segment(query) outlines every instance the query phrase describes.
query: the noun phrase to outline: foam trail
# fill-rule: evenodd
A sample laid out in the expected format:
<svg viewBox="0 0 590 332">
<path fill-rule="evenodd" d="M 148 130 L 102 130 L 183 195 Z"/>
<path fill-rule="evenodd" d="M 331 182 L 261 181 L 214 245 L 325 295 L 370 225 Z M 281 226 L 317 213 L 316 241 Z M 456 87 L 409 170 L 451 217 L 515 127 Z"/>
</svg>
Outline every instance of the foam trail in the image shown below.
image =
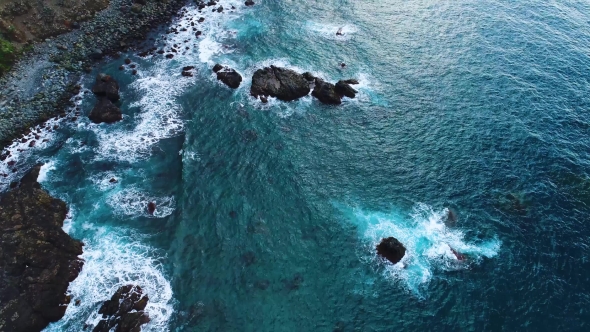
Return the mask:
<svg viewBox="0 0 590 332">
<path fill-rule="evenodd" d="M 415 206 L 410 218 L 399 213 L 368 212 L 357 208 L 353 209 L 347 208 L 342 209 L 345 213 L 357 226 L 361 238 L 366 241 L 361 255 L 363 259 L 373 263 L 377 262 L 384 263 L 384 275 L 389 278 L 405 285 L 408 289 L 416 294 L 420 294 L 425 285 L 427 285 L 437 271 L 450 271 L 468 268 L 470 264 L 478 264 L 484 257 L 490 258 L 495 256 L 498 252 L 501 244 L 498 238 L 477 243 L 468 242 L 462 230 L 448 227 L 443 222 L 448 210 L 435 211 L 430 206 L 420 203 Z M 376 255 L 375 248 L 382 238 L 391 236 L 397 238 L 407 249 L 405 256 L 400 262 L 394 265 L 381 259 Z M 453 253 L 451 248 L 467 256 L 467 261 L 459 261 Z"/>
<path fill-rule="evenodd" d="M 149 301 L 145 311 L 149 314 L 151 321 L 142 327 L 142 331 L 168 331 L 168 321 L 173 311 L 171 286 L 164 276 L 162 264 L 152 257 L 158 256 L 153 248 L 139 243 L 133 234 L 123 234 L 120 230 L 105 228 L 92 228 L 92 235 L 83 239 L 85 244 L 82 258 L 86 261 L 80 274 L 70 285 L 69 290 L 72 300 L 62 320 L 50 325 L 45 331 L 52 332 L 76 332 L 81 331 L 84 324 L 95 326 L 101 319 L 98 310 L 103 302 L 111 297 L 119 287 L 128 284 L 139 285 L 149 297 Z M 73 304 L 80 299 L 79 305 Z"/>
<path fill-rule="evenodd" d="M 132 187 L 117 192 L 113 194 L 108 198 L 107 202 L 113 209 L 116 214 L 123 216 L 140 217 L 138 216 L 162 218 L 171 215 L 175 208 L 175 200 L 173 196 L 157 197 L 144 192 L 136 188 Z M 156 203 L 156 209 L 153 215 L 149 214 L 147 210 L 147 206 L 150 201 Z"/>
<path fill-rule="evenodd" d="M 356 26 L 349 24 L 338 25 L 336 24 L 321 23 L 312 21 L 308 21 L 305 25 L 306 29 L 311 32 L 314 38 L 320 36 L 327 39 L 336 40 L 349 40 L 358 30 Z M 339 30 L 340 28 L 342 35 L 338 35 L 336 34 Z"/>
</svg>

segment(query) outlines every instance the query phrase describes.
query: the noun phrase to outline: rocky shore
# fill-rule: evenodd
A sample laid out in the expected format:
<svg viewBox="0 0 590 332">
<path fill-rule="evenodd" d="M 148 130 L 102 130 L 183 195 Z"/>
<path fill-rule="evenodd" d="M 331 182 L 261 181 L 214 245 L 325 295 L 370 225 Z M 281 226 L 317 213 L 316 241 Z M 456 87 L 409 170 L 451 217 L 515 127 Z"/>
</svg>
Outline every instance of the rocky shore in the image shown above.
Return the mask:
<svg viewBox="0 0 590 332">
<path fill-rule="evenodd" d="M 17 187 L 0 197 L 0 331 L 21 332 L 40 331 L 50 323 L 62 318 L 71 299 L 66 293 L 69 283 L 75 279 L 81 270 L 83 262 L 78 256 L 82 254 L 82 242 L 73 239 L 63 231 L 62 227 L 68 211 L 64 202 L 49 195 L 37 182 L 40 166 L 36 166 L 23 178 Z"/>
<path fill-rule="evenodd" d="M 68 107 L 70 98 L 79 91 L 76 85 L 83 73 L 90 71 L 95 63 L 105 57 L 116 56 L 118 52 L 131 50 L 142 41 L 148 32 L 169 21 L 186 2 L 185 0 L 111 0 L 107 7 L 87 22 L 64 23 L 65 28 L 53 29 L 54 33 L 67 32 L 57 36 L 33 43 L 46 35 L 38 33 L 35 35 L 30 32 L 41 30 L 34 25 L 45 25 L 44 21 L 26 20 L 29 24 L 22 27 L 24 42 L 29 44 L 31 49 L 11 70 L 0 78 L 0 148 L 3 148 L 29 128 L 50 118 L 64 113 Z M 86 10 L 86 14 L 95 12 Z M 24 38 L 29 34 L 29 39 Z M 76 3 L 84 3 L 80 0 Z"/>
</svg>

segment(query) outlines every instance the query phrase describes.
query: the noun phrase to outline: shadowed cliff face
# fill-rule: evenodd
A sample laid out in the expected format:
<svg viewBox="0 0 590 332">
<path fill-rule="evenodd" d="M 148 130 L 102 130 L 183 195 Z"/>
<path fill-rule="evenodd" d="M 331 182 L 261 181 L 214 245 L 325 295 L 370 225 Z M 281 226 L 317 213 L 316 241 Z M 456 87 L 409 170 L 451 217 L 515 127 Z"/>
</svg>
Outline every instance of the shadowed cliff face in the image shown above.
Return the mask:
<svg viewBox="0 0 590 332">
<path fill-rule="evenodd" d="M 31 40 L 39 40 L 69 31 L 75 22 L 79 22 L 87 20 L 93 17 L 95 13 L 107 7 L 110 0 L 62 0 L 48 1 L 26 0 L 4 0 L 0 2 L 0 32 L 9 40 L 21 43 Z"/>
<path fill-rule="evenodd" d="M 18 187 L 0 197 L 0 331 L 40 331 L 51 322 L 59 320 L 64 314 L 70 299 L 66 294 L 69 283 L 78 276 L 83 263 L 77 256 L 82 254 L 82 243 L 69 237 L 62 229 L 67 210 L 66 204 L 62 201 L 52 197 L 40 187 L 36 180 L 41 166 L 37 166 L 24 177 Z"/>
</svg>

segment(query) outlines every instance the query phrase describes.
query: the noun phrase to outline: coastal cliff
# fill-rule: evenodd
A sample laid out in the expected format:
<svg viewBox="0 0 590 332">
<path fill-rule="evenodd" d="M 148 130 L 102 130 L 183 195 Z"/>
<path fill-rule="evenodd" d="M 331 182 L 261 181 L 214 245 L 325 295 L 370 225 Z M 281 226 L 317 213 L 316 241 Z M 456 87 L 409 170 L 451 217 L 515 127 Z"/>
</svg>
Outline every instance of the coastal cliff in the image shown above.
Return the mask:
<svg viewBox="0 0 590 332">
<path fill-rule="evenodd" d="M 36 166 L 22 179 L 20 185 L 0 197 L 0 332 L 40 331 L 51 322 L 54 322 L 62 318 L 71 299 L 66 293 L 69 283 L 77 277 L 84 263 L 78 256 L 82 254 L 82 242 L 73 239 L 61 229 L 68 210 L 66 205 L 62 200 L 51 197 L 37 182 L 40 166 Z"/>
</svg>

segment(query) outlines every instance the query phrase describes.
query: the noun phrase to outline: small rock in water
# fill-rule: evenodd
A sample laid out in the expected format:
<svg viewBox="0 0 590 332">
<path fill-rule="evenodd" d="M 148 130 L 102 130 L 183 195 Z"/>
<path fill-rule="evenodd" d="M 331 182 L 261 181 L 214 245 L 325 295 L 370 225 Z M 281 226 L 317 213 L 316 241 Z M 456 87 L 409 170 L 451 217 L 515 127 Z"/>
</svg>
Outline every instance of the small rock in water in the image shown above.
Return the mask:
<svg viewBox="0 0 590 332">
<path fill-rule="evenodd" d="M 149 202 L 147 206 L 148 214 L 149 212 L 152 216 L 153 215 L 156 209 L 156 203 L 154 202 Z"/>
<path fill-rule="evenodd" d="M 113 178 L 112 178 L 108 181 L 111 183 L 117 183 L 118 182 L 117 179 Z"/>
<path fill-rule="evenodd" d="M 137 73 L 137 70 L 133 70 L 131 74 L 134 75 L 138 74 Z"/>
<path fill-rule="evenodd" d="M 255 4 L 254 1 L 250 0 L 247 0 L 245 3 L 246 6 L 253 6 Z"/>
<path fill-rule="evenodd" d="M 381 242 L 377 245 L 376 249 L 378 254 L 383 257 L 390 261 L 391 263 L 395 264 L 399 262 L 405 255 L 406 249 L 401 242 L 399 242 L 396 238 L 392 237 L 388 237 L 381 240 Z"/>
<path fill-rule="evenodd" d="M 268 100 L 266 96 L 260 96 L 260 98 L 261 102 L 265 104 L 268 103 Z"/>
<path fill-rule="evenodd" d="M 127 58 L 124 60 L 124 63 L 128 65 L 131 64 L 132 60 L 131 62 L 131 59 Z"/>
<path fill-rule="evenodd" d="M 171 59 L 175 56 L 172 54 L 167 54 L 166 57 L 167 59 Z"/>
<path fill-rule="evenodd" d="M 125 69 L 123 65 L 121 65 L 121 67 L 120 65 L 118 69 L 122 71 L 123 70 Z"/>
</svg>

